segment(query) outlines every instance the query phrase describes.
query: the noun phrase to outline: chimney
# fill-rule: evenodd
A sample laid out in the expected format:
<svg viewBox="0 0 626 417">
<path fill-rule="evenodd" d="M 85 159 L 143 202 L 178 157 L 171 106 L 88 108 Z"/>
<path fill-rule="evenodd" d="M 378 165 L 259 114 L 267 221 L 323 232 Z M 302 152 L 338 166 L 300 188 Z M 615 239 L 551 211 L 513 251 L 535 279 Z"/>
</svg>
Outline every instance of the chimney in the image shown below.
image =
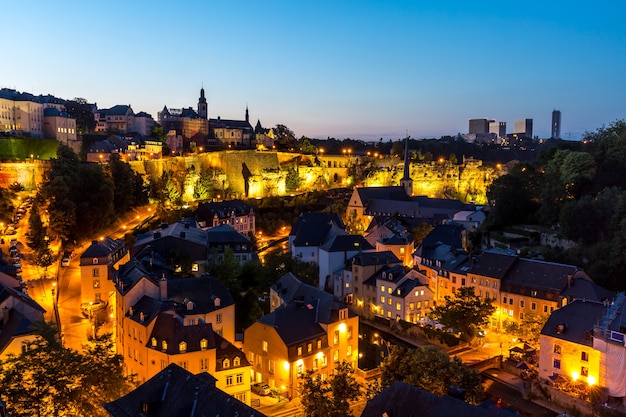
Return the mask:
<svg viewBox="0 0 626 417">
<path fill-rule="evenodd" d="M 165 278 L 165 274 L 163 274 L 163 275 L 159 282 L 159 293 L 161 301 L 163 301 L 167 300 L 168 296 L 167 291 L 167 279 Z"/>
</svg>

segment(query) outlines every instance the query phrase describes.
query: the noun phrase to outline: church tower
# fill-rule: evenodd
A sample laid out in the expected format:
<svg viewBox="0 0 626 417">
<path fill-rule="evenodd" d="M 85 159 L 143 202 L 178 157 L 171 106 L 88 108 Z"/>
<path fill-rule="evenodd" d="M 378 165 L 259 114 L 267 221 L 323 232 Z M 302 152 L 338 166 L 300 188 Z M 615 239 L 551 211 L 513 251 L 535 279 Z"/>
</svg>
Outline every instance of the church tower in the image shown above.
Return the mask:
<svg viewBox="0 0 626 417">
<path fill-rule="evenodd" d="M 201 88 L 199 101 L 198 102 L 198 111 L 197 109 L 198 115 L 202 118 L 206 119 L 208 118 L 208 114 L 207 101 L 205 97 L 205 93 L 204 88 Z"/>
<path fill-rule="evenodd" d="M 406 193 L 410 198 L 413 194 L 413 181 L 410 176 L 410 170 L 409 155 L 408 148 L 409 136 L 408 134 L 405 140 L 404 163 L 404 174 L 401 180 L 400 179 L 400 184 L 404 189 Z"/>
<path fill-rule="evenodd" d="M 245 119 L 246 123 L 250 124 L 249 123 L 249 114 L 248 107 L 246 104 Z"/>
</svg>

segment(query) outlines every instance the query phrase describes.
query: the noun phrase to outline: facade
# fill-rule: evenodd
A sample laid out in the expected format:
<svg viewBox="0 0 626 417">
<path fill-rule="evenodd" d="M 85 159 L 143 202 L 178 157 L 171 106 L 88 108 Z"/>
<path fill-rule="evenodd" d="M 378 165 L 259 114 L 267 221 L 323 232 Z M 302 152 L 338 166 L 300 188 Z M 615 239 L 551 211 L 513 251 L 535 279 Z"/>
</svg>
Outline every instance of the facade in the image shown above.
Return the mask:
<svg viewBox="0 0 626 417">
<path fill-rule="evenodd" d="M 216 378 L 206 373 L 194 374 L 175 364 L 171 364 L 125 396 L 103 405 L 109 416 L 114 417 L 138 417 L 203 416 L 265 417 L 265 415 L 250 407 L 246 401 L 239 401 L 217 387 Z"/>
<path fill-rule="evenodd" d="M 229 247 L 232 251 L 236 260 L 241 264 L 258 259 L 257 255 L 252 249 L 252 245 L 250 239 L 240 233 L 233 227 L 227 224 L 222 224 L 211 228 L 206 231 L 207 239 L 207 245 L 209 256 L 215 256 L 223 260 L 225 252 Z"/>
<path fill-rule="evenodd" d="M 515 120 L 514 129 L 514 134 L 521 138 L 525 138 L 532 139 L 533 137 L 533 119 L 519 119 Z"/>
<path fill-rule="evenodd" d="M 134 121 L 135 115 L 130 105 L 117 105 L 108 109 L 94 109 L 94 119 L 96 123 L 95 132 L 106 132 L 129 133 L 134 131 Z"/>
<path fill-rule="evenodd" d="M 135 115 L 133 123 L 134 128 L 133 130 L 141 135 L 146 136 L 150 135 L 153 127 L 155 126 L 155 122 L 151 115 L 145 112 L 140 112 Z"/>
<path fill-rule="evenodd" d="M 35 321 L 44 321 L 44 315 L 46 311 L 26 293 L 19 281 L 12 277 L 0 272 L 0 360 L 11 354 L 18 355 L 22 352 L 25 347 L 24 343 L 35 340 L 36 336 L 29 328 Z"/>
<path fill-rule="evenodd" d="M 17 134 L 29 136 L 35 138 L 44 138 L 44 106 L 36 96 L 28 93 L 22 93 L 9 89 L 2 89 L 0 92 L 0 131 L 10 134 Z"/>
<path fill-rule="evenodd" d="M 318 268 L 319 266 L 318 284 L 320 289 L 326 288 L 331 289 L 333 284 L 332 279 L 332 273 L 342 270 L 347 261 L 359 252 L 372 251 L 375 249 L 360 235 L 338 235 L 325 242 L 319 249 L 319 259 Z"/>
<path fill-rule="evenodd" d="M 359 315 L 369 319 L 373 319 L 377 306 L 377 293 L 376 276 L 384 267 L 401 265 L 401 261 L 389 250 L 384 252 L 368 252 L 355 255 L 352 259 L 351 265 L 352 287 L 352 307 Z"/>
<path fill-rule="evenodd" d="M 556 139 L 560 139 L 561 137 L 561 114 L 560 110 L 553 110 L 552 114 L 551 133 L 551 138 Z"/>
<path fill-rule="evenodd" d="M 69 116 L 68 112 L 61 111 L 54 107 L 44 108 L 44 138 L 56 139 L 66 145 L 72 141 L 76 141 L 77 137 L 76 130 L 76 119 Z"/>
<path fill-rule="evenodd" d="M 249 233 L 255 234 L 255 215 L 253 207 L 240 200 L 232 200 L 228 201 L 200 203 L 194 213 L 194 217 L 202 227 L 209 228 L 224 224 L 230 225 L 240 233 L 247 236 Z"/>
<path fill-rule="evenodd" d="M 98 303 L 108 304 L 111 300 L 112 295 L 115 293 L 114 276 L 114 266 L 120 263 L 126 262 L 129 258 L 128 250 L 123 240 L 107 237 L 101 240 L 94 240 L 91 244 L 80 256 L 81 287 L 81 305 L 86 308 L 91 304 Z"/>
<path fill-rule="evenodd" d="M 375 250 L 378 252 L 391 251 L 400 259 L 405 266 L 411 267 L 413 266 L 414 240 L 412 234 L 393 234 L 388 236 L 382 237 L 376 241 L 376 245 Z"/>
<path fill-rule="evenodd" d="M 468 134 L 483 134 L 490 133 L 490 123 L 494 122 L 494 120 L 490 120 L 485 118 L 481 119 L 469 119 L 469 129 Z"/>
<path fill-rule="evenodd" d="M 170 136 L 175 138 L 179 135 L 182 139 L 182 148 L 189 150 L 192 142 L 198 147 L 202 147 L 214 144 L 209 138 L 208 106 L 203 87 L 200 92 L 197 108 L 197 112 L 191 107 L 179 109 L 164 107 L 162 111 L 158 113 L 158 123 L 161 125 L 168 136 L 168 147 Z M 171 147 L 170 149 L 178 151 L 179 147 Z"/>
<path fill-rule="evenodd" d="M 246 108 L 245 120 L 233 120 L 218 118 L 209 120 L 210 132 L 211 138 L 219 145 L 231 147 L 240 147 L 249 148 L 254 145 L 254 130 L 249 121 L 248 109 Z"/>
<path fill-rule="evenodd" d="M 268 128 L 270 129 L 263 128 L 259 120 L 257 120 L 254 131 L 255 141 L 255 145 L 258 150 L 264 150 L 275 149 L 275 136 L 272 128 Z"/>
<path fill-rule="evenodd" d="M 502 122 L 492 121 L 489 124 L 489 128 L 488 133 L 494 134 L 498 137 L 496 138 L 501 138 L 506 137 L 506 122 Z"/>
<path fill-rule="evenodd" d="M 402 320 L 413 323 L 417 323 L 421 319 L 425 318 L 430 309 L 433 305 L 433 293 L 428 286 L 428 278 L 424 275 L 415 270 L 406 268 L 403 266 L 398 265 L 384 268 L 371 279 L 375 279 L 377 292 L 377 307 L 375 312 L 375 316 L 389 320 Z"/>
<path fill-rule="evenodd" d="M 319 250 L 322 245 L 339 235 L 346 235 L 345 226 L 338 215 L 332 212 L 325 213 L 305 212 L 298 217 L 289 234 L 288 241 L 289 247 L 293 257 L 299 258 L 305 262 L 313 262 L 319 264 Z"/>
<path fill-rule="evenodd" d="M 265 382 L 283 396 L 294 399 L 298 394 L 298 379 L 304 372 L 311 370 L 322 378 L 332 375 L 336 363 L 346 361 L 356 368 L 358 357 L 358 343 L 359 321 L 358 316 L 348 310 L 345 304 L 336 301 L 330 295 L 305 284 L 298 283 L 294 277 L 282 277 L 280 288 L 277 282 L 273 287 L 276 291 L 274 300 L 282 300 L 282 296 L 288 297 L 268 314 L 259 319 L 244 331 L 244 351 L 253 367 L 252 379 L 257 382 Z"/>
</svg>

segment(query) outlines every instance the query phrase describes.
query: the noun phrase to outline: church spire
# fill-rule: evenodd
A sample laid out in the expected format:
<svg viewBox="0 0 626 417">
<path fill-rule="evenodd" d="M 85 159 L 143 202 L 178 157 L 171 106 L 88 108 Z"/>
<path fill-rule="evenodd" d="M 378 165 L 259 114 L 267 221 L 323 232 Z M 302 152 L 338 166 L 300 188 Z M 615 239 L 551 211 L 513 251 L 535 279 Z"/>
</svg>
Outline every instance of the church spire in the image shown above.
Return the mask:
<svg viewBox="0 0 626 417">
<path fill-rule="evenodd" d="M 208 114 L 207 101 L 205 97 L 205 92 L 203 87 L 202 86 L 200 93 L 200 97 L 198 103 L 198 109 L 197 111 L 199 116 L 203 118 L 208 118 Z"/>
<path fill-rule="evenodd" d="M 249 122 L 249 116 L 248 105 L 246 105 L 245 118 L 245 120 L 248 124 Z"/>
<path fill-rule="evenodd" d="M 409 138 L 408 132 L 405 140 L 404 161 L 404 174 L 401 180 L 400 179 L 400 184 L 404 189 L 407 195 L 411 197 L 413 193 L 413 182 L 410 176 L 410 167 L 408 146 Z"/>
</svg>

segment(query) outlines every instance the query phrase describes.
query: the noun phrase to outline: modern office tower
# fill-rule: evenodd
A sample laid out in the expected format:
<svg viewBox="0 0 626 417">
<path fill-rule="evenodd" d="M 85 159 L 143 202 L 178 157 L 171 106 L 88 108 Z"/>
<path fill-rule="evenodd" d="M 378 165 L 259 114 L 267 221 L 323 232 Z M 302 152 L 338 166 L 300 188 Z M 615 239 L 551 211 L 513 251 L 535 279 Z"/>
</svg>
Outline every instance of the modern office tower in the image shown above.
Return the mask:
<svg viewBox="0 0 626 417">
<path fill-rule="evenodd" d="M 551 134 L 551 138 L 555 139 L 559 139 L 560 138 L 561 130 L 561 114 L 560 110 L 553 110 L 552 115 Z"/>
<path fill-rule="evenodd" d="M 518 134 L 518 137 L 522 137 L 522 136 L 527 138 L 532 139 L 533 135 L 533 119 L 521 119 L 515 120 L 514 127 L 514 134 Z"/>
<path fill-rule="evenodd" d="M 484 118 L 486 119 L 469 119 L 469 134 L 484 134 L 489 133 L 489 124 L 495 120 L 491 120 Z"/>
<path fill-rule="evenodd" d="M 496 134 L 497 138 L 502 138 L 506 136 L 506 122 L 499 122 L 493 121 L 489 123 L 489 133 L 491 133 Z"/>
</svg>

